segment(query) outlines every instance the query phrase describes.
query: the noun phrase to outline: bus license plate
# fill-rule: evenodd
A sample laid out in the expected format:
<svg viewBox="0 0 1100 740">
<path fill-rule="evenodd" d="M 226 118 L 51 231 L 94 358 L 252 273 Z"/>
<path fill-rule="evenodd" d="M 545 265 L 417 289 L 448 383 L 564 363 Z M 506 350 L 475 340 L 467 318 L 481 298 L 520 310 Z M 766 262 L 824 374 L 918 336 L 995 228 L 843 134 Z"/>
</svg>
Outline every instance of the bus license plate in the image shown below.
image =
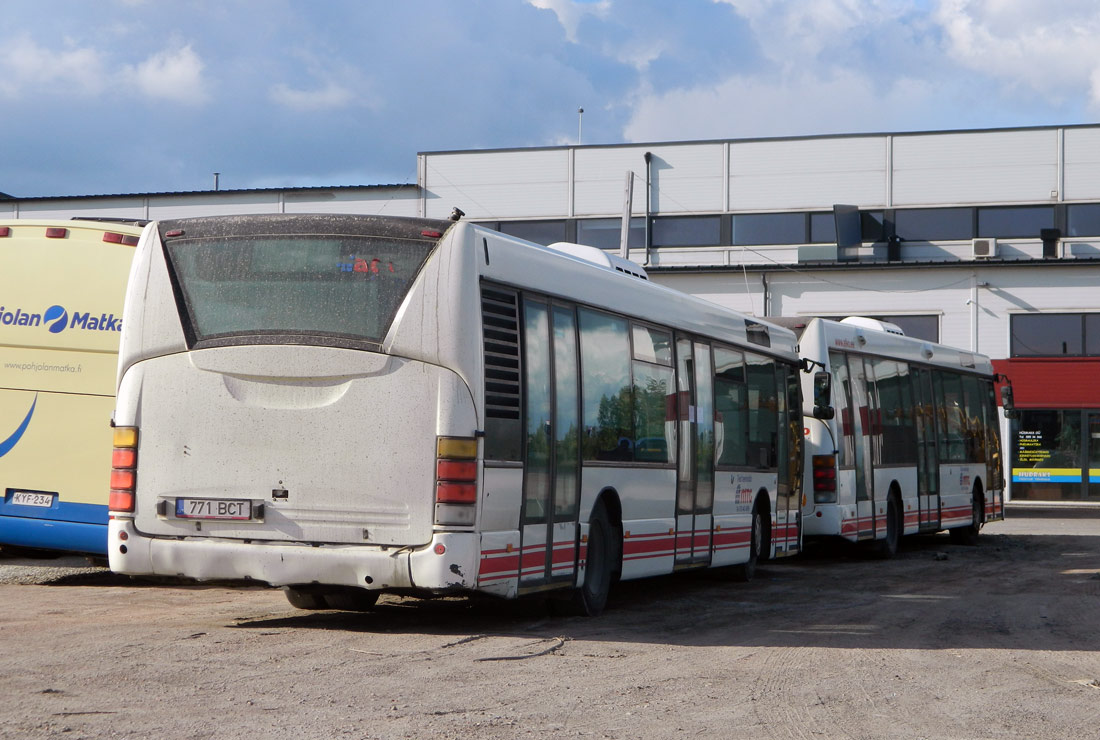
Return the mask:
<svg viewBox="0 0 1100 740">
<path fill-rule="evenodd" d="M 201 499 L 185 498 L 176 498 L 176 518 L 219 520 L 246 520 L 251 519 L 251 501 L 245 500 Z"/>
<path fill-rule="evenodd" d="M 53 494 L 24 491 L 16 491 L 12 493 L 11 504 L 47 508 L 51 507 L 54 499 Z"/>
</svg>

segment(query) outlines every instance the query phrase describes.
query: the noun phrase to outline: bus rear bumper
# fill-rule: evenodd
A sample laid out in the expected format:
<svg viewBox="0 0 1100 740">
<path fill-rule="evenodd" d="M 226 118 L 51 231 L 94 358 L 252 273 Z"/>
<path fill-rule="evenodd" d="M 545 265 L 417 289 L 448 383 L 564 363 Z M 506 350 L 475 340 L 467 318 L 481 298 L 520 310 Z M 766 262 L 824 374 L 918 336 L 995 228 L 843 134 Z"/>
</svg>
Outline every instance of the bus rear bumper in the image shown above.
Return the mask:
<svg viewBox="0 0 1100 740">
<path fill-rule="evenodd" d="M 309 545 L 193 537 L 184 539 L 151 537 L 141 534 L 130 519 L 111 519 L 108 529 L 108 558 L 112 571 L 132 575 L 182 576 L 202 580 L 257 581 L 275 586 L 313 584 L 355 587 L 377 590 L 419 589 L 439 593 L 472 590 L 477 585 L 478 539 L 474 533 L 435 533 L 429 544 L 416 547 L 383 547 L 370 545 Z"/>
<path fill-rule="evenodd" d="M 845 519 L 845 510 L 837 504 L 816 504 L 810 511 L 803 516 L 803 535 L 809 537 L 833 537 L 840 536 L 854 542 L 858 537 L 858 529 L 854 518 Z"/>
</svg>

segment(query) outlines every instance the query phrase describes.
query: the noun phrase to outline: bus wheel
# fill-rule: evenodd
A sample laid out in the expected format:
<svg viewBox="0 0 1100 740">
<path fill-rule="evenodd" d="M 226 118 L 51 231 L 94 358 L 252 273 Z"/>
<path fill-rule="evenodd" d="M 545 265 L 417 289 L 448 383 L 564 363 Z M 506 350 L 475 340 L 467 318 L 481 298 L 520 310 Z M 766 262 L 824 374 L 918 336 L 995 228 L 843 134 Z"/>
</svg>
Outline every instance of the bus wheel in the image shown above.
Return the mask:
<svg viewBox="0 0 1100 740">
<path fill-rule="evenodd" d="M 375 590 L 369 590 L 361 588 L 347 588 L 326 591 L 323 598 L 328 608 L 346 611 L 371 611 L 379 598 L 379 592 Z"/>
<path fill-rule="evenodd" d="M 975 488 L 972 495 L 972 522 L 966 526 L 949 529 L 952 543 L 970 546 L 978 545 L 978 539 L 983 517 L 984 503 L 982 492 L 979 488 Z"/>
<path fill-rule="evenodd" d="M 752 515 L 749 548 L 749 557 L 747 562 L 732 567 L 730 572 L 733 580 L 744 582 L 750 581 L 754 577 L 757 564 L 763 545 L 763 519 L 759 507 L 754 507 Z"/>
<path fill-rule="evenodd" d="M 289 603 L 294 607 L 298 609 L 311 610 L 317 610 L 329 608 L 323 593 L 311 588 L 302 588 L 286 586 L 282 589 Z"/>
<path fill-rule="evenodd" d="M 891 492 L 887 502 L 886 535 L 883 539 L 876 542 L 876 553 L 879 557 L 887 559 L 896 555 L 900 541 L 901 533 L 900 507 L 896 493 Z"/>
<path fill-rule="evenodd" d="M 609 593 L 613 573 L 616 569 L 614 553 L 618 551 L 612 540 L 614 529 L 609 520 L 604 504 L 600 502 L 595 508 L 590 518 L 584 583 L 574 591 L 571 612 L 584 616 L 598 616 L 605 608 Z"/>
</svg>

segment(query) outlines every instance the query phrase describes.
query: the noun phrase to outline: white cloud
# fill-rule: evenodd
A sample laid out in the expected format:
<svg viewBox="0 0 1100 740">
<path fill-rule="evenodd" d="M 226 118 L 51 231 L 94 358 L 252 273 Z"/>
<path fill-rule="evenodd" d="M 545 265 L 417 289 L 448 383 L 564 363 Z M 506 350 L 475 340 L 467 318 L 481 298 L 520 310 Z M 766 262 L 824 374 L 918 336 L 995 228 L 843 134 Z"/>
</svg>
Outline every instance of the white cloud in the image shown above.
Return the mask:
<svg viewBox="0 0 1100 740">
<path fill-rule="evenodd" d="M 528 0 L 529 4 L 540 9 L 552 11 L 556 16 L 559 23 L 565 31 L 567 40 L 571 43 L 578 43 L 577 33 L 581 22 L 587 15 L 601 17 L 607 14 L 611 5 L 610 0 L 599 0 L 599 2 L 581 2 L 577 0 Z"/>
<path fill-rule="evenodd" d="M 0 93 L 13 98 L 25 90 L 47 86 L 55 91 L 91 95 L 98 93 L 104 88 L 106 76 L 101 54 L 93 48 L 75 47 L 61 50 L 45 48 L 26 36 L 8 40 L 0 49 Z"/>
<path fill-rule="evenodd" d="M 121 75 L 147 96 L 189 105 L 200 105 L 209 99 L 203 74 L 205 65 L 189 44 L 176 49 L 162 51 L 152 56 L 135 66 L 126 66 Z"/>
<path fill-rule="evenodd" d="M 759 77 L 733 76 L 715 86 L 673 91 L 641 98 L 634 109 L 634 115 L 623 131 L 628 141 L 765 137 L 909 129 L 907 112 L 928 105 L 935 91 L 925 82 L 909 78 L 899 79 L 888 91 L 879 90 L 873 80 L 856 71 L 841 70 L 825 77 L 810 73 L 777 81 Z"/>
<path fill-rule="evenodd" d="M 1017 0 L 766 0 L 714 0 L 729 7 L 749 25 L 761 57 L 746 69 L 721 70 L 716 81 L 658 90 L 645 76 L 627 101 L 633 115 L 622 131 L 629 141 L 793 135 L 970 126 L 1032 125 L 1082 115 L 1081 108 L 1090 104 L 1095 114 L 1100 108 L 1100 5 L 1093 0 L 1062 0 L 1056 4 Z"/>
<path fill-rule="evenodd" d="M 1029 2 L 1025 0 L 941 0 L 933 17 L 943 28 L 946 53 L 960 65 L 1000 82 L 1009 93 L 1023 89 L 1053 103 L 1060 103 L 1075 95 L 1086 95 L 1094 108 L 1100 108 L 1100 93 L 1095 82 L 1100 72 L 1100 9 L 1095 2 L 1065 1 L 1054 4 Z"/>
<path fill-rule="evenodd" d="M 750 23 L 759 41 L 762 52 L 772 60 L 791 66 L 815 57 L 830 46 L 843 47 L 845 41 L 861 30 L 886 27 L 911 13 L 920 0 L 801 0 L 797 2 L 786 2 L 782 0 L 714 0 L 731 6 L 739 15 Z"/>
<path fill-rule="evenodd" d="M 352 103 L 354 96 L 350 90 L 330 80 L 321 88 L 310 90 L 301 90 L 292 88 L 282 82 L 272 87 L 270 94 L 271 100 L 276 103 L 297 110 L 313 110 L 336 109 L 345 107 Z"/>
</svg>

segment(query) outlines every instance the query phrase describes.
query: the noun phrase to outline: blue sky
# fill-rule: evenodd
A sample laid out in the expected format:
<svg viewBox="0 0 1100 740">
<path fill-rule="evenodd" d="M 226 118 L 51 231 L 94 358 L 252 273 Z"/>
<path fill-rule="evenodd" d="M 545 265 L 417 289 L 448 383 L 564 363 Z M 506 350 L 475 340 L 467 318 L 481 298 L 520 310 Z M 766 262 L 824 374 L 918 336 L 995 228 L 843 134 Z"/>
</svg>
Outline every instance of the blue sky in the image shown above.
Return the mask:
<svg viewBox="0 0 1100 740">
<path fill-rule="evenodd" d="M 579 134 L 586 144 L 1090 123 L 1100 115 L 1100 4 L 1090 0 L 254 0 L 4 0 L 0 24 L 0 191 L 20 197 L 212 189 L 215 170 L 223 188 L 413 183 L 418 151 L 562 145 L 578 142 L 578 107 L 585 108 Z"/>
</svg>

